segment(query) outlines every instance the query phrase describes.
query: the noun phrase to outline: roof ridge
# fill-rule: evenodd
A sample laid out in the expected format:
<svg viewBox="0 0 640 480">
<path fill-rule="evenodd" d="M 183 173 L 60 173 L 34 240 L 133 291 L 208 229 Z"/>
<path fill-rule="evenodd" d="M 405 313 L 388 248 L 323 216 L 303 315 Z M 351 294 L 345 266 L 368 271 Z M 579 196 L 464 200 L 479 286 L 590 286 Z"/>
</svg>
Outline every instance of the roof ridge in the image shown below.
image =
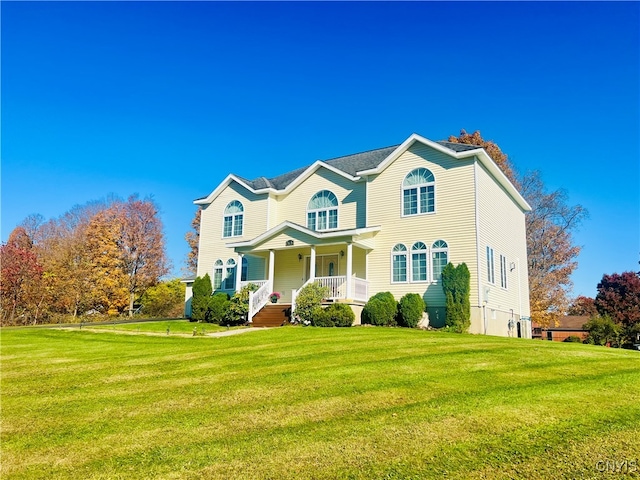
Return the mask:
<svg viewBox="0 0 640 480">
<path fill-rule="evenodd" d="M 392 145 L 384 147 L 372 149 L 354 153 L 331 158 L 329 159 L 324 160 L 320 160 L 318 161 L 326 162 L 338 159 L 340 159 L 352 156 L 364 154 L 382 150 L 393 148 L 397 148 L 401 144 L 395 144 L 397 145 Z"/>
</svg>

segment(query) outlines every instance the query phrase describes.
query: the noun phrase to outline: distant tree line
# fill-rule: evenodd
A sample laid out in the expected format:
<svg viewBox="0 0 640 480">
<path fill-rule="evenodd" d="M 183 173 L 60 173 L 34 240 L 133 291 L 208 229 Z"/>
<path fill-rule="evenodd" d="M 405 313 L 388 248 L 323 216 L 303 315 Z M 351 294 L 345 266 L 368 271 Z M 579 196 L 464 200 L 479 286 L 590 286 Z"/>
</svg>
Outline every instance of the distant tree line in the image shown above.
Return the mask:
<svg viewBox="0 0 640 480">
<path fill-rule="evenodd" d="M 31 215 L 12 231 L 6 243 L 0 247 L 0 279 L 1 325 L 14 325 L 43 323 L 90 314 L 117 315 L 126 314 L 133 315 L 134 305 L 149 288 L 157 285 L 162 277 L 169 272 L 169 263 L 166 255 L 163 229 L 156 204 L 150 199 L 141 199 L 132 195 L 126 201 L 114 198 L 104 201 L 98 201 L 75 207 L 60 217 L 46 221 L 41 215 Z M 156 304 L 159 298 L 176 297 L 181 286 L 173 284 L 173 295 L 155 291 Z M 147 296 L 148 303 L 155 302 Z"/>
</svg>

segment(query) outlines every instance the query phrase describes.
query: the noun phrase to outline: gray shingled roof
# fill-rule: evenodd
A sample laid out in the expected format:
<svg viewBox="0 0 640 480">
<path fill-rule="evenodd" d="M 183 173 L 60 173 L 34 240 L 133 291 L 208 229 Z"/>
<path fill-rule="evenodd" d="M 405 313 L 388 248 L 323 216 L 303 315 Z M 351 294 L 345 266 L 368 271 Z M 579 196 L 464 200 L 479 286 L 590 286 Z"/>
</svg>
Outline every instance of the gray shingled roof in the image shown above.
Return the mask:
<svg viewBox="0 0 640 480">
<path fill-rule="evenodd" d="M 397 145 L 391 146 L 335 158 L 323 161 L 327 164 L 352 176 L 356 176 L 357 172 L 376 168 L 381 163 L 399 146 Z M 255 189 L 272 188 L 279 190 L 284 189 L 305 171 L 310 165 L 306 166 L 284 174 L 268 179 L 264 177 L 259 177 L 251 181 L 241 178 L 245 183 Z M 473 150 L 481 147 L 473 145 L 462 144 L 445 141 L 438 141 L 437 143 L 453 151 L 458 152 Z"/>
</svg>

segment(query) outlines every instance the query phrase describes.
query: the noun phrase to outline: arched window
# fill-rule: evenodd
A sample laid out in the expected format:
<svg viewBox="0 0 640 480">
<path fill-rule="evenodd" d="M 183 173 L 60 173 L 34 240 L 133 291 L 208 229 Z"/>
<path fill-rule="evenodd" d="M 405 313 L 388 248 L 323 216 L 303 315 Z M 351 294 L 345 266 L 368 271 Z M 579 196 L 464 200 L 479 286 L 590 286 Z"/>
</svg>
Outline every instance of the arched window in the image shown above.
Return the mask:
<svg viewBox="0 0 640 480">
<path fill-rule="evenodd" d="M 436 282 L 440 280 L 443 269 L 447 265 L 448 261 L 448 246 L 446 242 L 442 240 L 438 240 L 433 243 L 431 253 L 432 251 L 432 281 Z"/>
<path fill-rule="evenodd" d="M 416 242 L 412 247 L 411 252 L 412 274 L 412 282 L 420 282 L 427 281 L 427 246 L 422 242 Z"/>
<path fill-rule="evenodd" d="M 307 227 L 311 230 L 318 231 L 334 229 L 338 229 L 338 201 L 336 196 L 331 191 L 323 190 L 314 195 L 309 201 L 307 209 Z"/>
<path fill-rule="evenodd" d="M 213 274 L 213 290 L 217 290 L 221 288 L 222 284 L 223 274 L 223 262 L 221 259 L 217 259 L 214 265 Z"/>
<path fill-rule="evenodd" d="M 236 262 L 233 258 L 229 258 L 226 263 L 226 272 L 224 289 L 229 290 L 235 290 L 236 268 Z"/>
<path fill-rule="evenodd" d="M 243 232 L 243 207 L 242 203 L 236 200 L 234 200 L 228 204 L 224 211 L 223 233 L 223 237 L 229 237 L 242 236 Z"/>
<path fill-rule="evenodd" d="M 419 168 L 410 172 L 405 178 L 403 182 L 402 196 L 403 208 L 403 215 L 407 216 L 435 212 L 435 180 L 432 172 L 425 168 Z"/>
<path fill-rule="evenodd" d="M 401 244 L 398 244 L 393 247 L 392 254 L 392 282 L 396 283 L 407 282 L 407 249 L 405 245 Z"/>
</svg>

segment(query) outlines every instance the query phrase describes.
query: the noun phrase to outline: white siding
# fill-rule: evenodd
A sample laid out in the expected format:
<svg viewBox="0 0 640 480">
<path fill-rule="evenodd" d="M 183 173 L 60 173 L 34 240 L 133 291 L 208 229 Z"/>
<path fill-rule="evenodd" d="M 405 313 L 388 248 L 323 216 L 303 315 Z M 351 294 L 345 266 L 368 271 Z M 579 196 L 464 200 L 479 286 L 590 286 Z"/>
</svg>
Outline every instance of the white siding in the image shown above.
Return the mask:
<svg viewBox="0 0 640 480">
<path fill-rule="evenodd" d="M 485 289 L 489 288 L 488 299 L 485 311 L 486 318 L 476 333 L 484 333 L 485 327 L 488 334 L 503 335 L 509 334 L 508 323 L 513 311 L 513 317 L 516 321 L 522 316 L 529 316 L 529 303 L 526 246 L 525 215 L 518 205 L 509 197 L 501 186 L 495 182 L 488 172 L 481 164 L 476 164 L 476 170 L 478 189 L 478 202 L 480 291 L 477 299 L 472 298 L 472 304 L 481 305 L 485 299 Z M 488 281 L 486 246 L 493 248 L 495 280 L 493 284 Z M 500 280 L 500 255 L 506 256 L 507 289 L 502 288 Z M 511 269 L 512 262 L 515 268 Z M 528 337 L 531 332 L 526 332 Z"/>
<path fill-rule="evenodd" d="M 421 144 L 414 145 L 380 174 L 369 178 L 368 186 L 369 214 L 368 221 L 370 226 L 381 225 L 382 231 L 375 236 L 375 248 L 369 255 L 369 270 L 370 292 L 391 291 L 398 299 L 406 293 L 411 292 L 422 294 L 430 308 L 444 307 L 445 301 L 440 283 L 391 283 L 391 250 L 396 243 L 403 243 L 409 250 L 416 241 L 423 241 L 429 248 L 429 277 L 431 273 L 431 246 L 437 239 L 446 241 L 449 249 L 448 260 L 456 265 L 465 261 L 470 271 L 472 279 L 472 295 L 477 296 L 477 275 L 473 164 L 473 160 L 457 160 Z M 435 176 L 435 213 L 402 217 L 402 184 L 405 177 L 412 170 L 421 167 L 428 168 Z M 440 321 L 444 321 L 444 310 Z"/>
</svg>

